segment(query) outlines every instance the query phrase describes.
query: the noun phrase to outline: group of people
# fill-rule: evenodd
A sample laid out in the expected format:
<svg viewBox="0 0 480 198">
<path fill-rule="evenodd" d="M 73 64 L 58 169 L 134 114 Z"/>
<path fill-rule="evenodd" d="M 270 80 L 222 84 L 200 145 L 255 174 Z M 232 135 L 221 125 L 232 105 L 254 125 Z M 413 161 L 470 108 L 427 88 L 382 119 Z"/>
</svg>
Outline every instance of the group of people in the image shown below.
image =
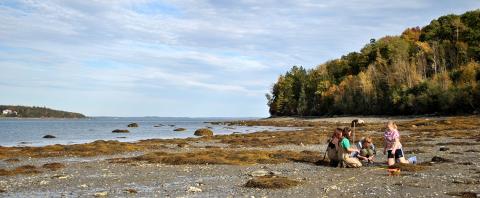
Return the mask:
<svg viewBox="0 0 480 198">
<path fill-rule="evenodd" d="M 365 137 L 360 139 L 360 141 L 355 144 L 352 140 L 352 131 L 350 127 L 345 127 L 344 129 L 336 128 L 331 138 L 328 143 L 327 154 L 330 160 L 330 166 L 336 167 L 340 166 L 345 167 L 357 168 L 367 164 L 371 164 L 375 161 L 376 149 L 371 137 Z M 386 126 L 386 130 L 384 133 L 385 146 L 382 153 L 387 156 L 387 163 L 390 167 L 397 162 L 402 163 L 416 163 L 416 158 L 412 158 L 406 161 L 402 146 L 400 142 L 400 135 L 396 125 L 393 121 L 389 121 Z"/>
</svg>

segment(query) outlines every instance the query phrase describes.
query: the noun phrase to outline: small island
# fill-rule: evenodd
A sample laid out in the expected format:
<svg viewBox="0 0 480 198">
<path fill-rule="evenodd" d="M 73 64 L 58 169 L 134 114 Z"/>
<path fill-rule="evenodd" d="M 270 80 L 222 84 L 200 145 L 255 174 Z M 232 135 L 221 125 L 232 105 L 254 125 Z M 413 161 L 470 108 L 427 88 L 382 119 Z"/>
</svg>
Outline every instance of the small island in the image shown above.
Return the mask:
<svg viewBox="0 0 480 198">
<path fill-rule="evenodd" d="M 86 118 L 86 116 L 80 113 L 62 111 L 60 110 L 56 110 L 44 107 L 26 106 L 0 105 L 0 118 L 5 117 L 29 118 Z"/>
</svg>

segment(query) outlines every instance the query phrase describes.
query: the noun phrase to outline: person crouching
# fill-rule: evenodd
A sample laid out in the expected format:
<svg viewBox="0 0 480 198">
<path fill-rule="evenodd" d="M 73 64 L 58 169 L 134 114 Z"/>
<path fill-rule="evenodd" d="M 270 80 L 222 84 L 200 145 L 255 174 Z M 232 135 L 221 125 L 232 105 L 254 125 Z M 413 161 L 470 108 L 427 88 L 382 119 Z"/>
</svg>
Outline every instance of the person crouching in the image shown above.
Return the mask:
<svg viewBox="0 0 480 198">
<path fill-rule="evenodd" d="M 349 127 L 345 127 L 342 133 L 343 137 L 340 143 L 340 148 L 339 150 L 341 154 L 343 162 L 344 163 L 346 167 L 353 168 L 361 167 L 362 165 L 360 161 L 356 157 L 352 157 L 353 152 L 359 152 L 357 148 L 352 147 L 351 142 L 351 136 L 352 132 L 350 128 Z"/>
</svg>

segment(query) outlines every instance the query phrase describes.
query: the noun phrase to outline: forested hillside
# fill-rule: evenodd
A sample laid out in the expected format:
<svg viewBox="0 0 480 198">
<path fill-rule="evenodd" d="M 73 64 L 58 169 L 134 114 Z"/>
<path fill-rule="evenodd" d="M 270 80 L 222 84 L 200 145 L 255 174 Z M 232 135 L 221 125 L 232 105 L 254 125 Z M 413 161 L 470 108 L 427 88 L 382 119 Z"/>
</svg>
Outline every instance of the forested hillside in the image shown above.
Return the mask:
<svg viewBox="0 0 480 198">
<path fill-rule="evenodd" d="M 14 106 L 0 105 L 0 116 L 7 117 L 13 117 L 34 118 L 84 118 L 86 117 L 82 114 L 78 113 L 68 112 L 50 109 L 45 107 L 38 107 L 18 106 Z M 1 114 L 3 110 L 8 110 L 6 109 L 11 110 L 17 112 L 16 114 L 2 115 Z"/>
<path fill-rule="evenodd" d="M 307 70 L 300 66 L 295 66 L 284 75 L 280 76 L 267 97 L 271 116 L 315 116 L 326 115 L 359 114 L 368 115 L 372 114 L 387 115 L 418 114 L 451 114 L 479 112 L 480 105 L 480 9 L 459 15 L 447 15 L 434 20 L 428 25 L 422 28 L 416 27 L 407 29 L 399 36 L 387 36 L 377 40 L 373 39 L 358 52 L 353 52 L 320 65 L 313 69 Z"/>
</svg>

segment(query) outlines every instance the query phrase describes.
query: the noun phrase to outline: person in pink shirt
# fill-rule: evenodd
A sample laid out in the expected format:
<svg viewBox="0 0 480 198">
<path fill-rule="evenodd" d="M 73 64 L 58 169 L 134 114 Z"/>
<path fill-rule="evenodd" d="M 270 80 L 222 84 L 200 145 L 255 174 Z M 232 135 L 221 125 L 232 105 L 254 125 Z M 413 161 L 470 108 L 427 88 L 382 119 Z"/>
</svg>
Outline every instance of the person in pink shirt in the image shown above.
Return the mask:
<svg viewBox="0 0 480 198">
<path fill-rule="evenodd" d="M 398 130 L 397 129 L 397 125 L 392 121 L 388 121 L 387 126 L 387 128 L 384 134 L 385 145 L 383 153 L 387 155 L 387 164 L 390 166 L 394 165 L 397 160 L 401 163 L 405 163 L 406 164 L 410 163 L 410 162 L 406 160 L 404 154 L 403 150 L 402 145 L 400 142 L 400 135 Z"/>
</svg>

